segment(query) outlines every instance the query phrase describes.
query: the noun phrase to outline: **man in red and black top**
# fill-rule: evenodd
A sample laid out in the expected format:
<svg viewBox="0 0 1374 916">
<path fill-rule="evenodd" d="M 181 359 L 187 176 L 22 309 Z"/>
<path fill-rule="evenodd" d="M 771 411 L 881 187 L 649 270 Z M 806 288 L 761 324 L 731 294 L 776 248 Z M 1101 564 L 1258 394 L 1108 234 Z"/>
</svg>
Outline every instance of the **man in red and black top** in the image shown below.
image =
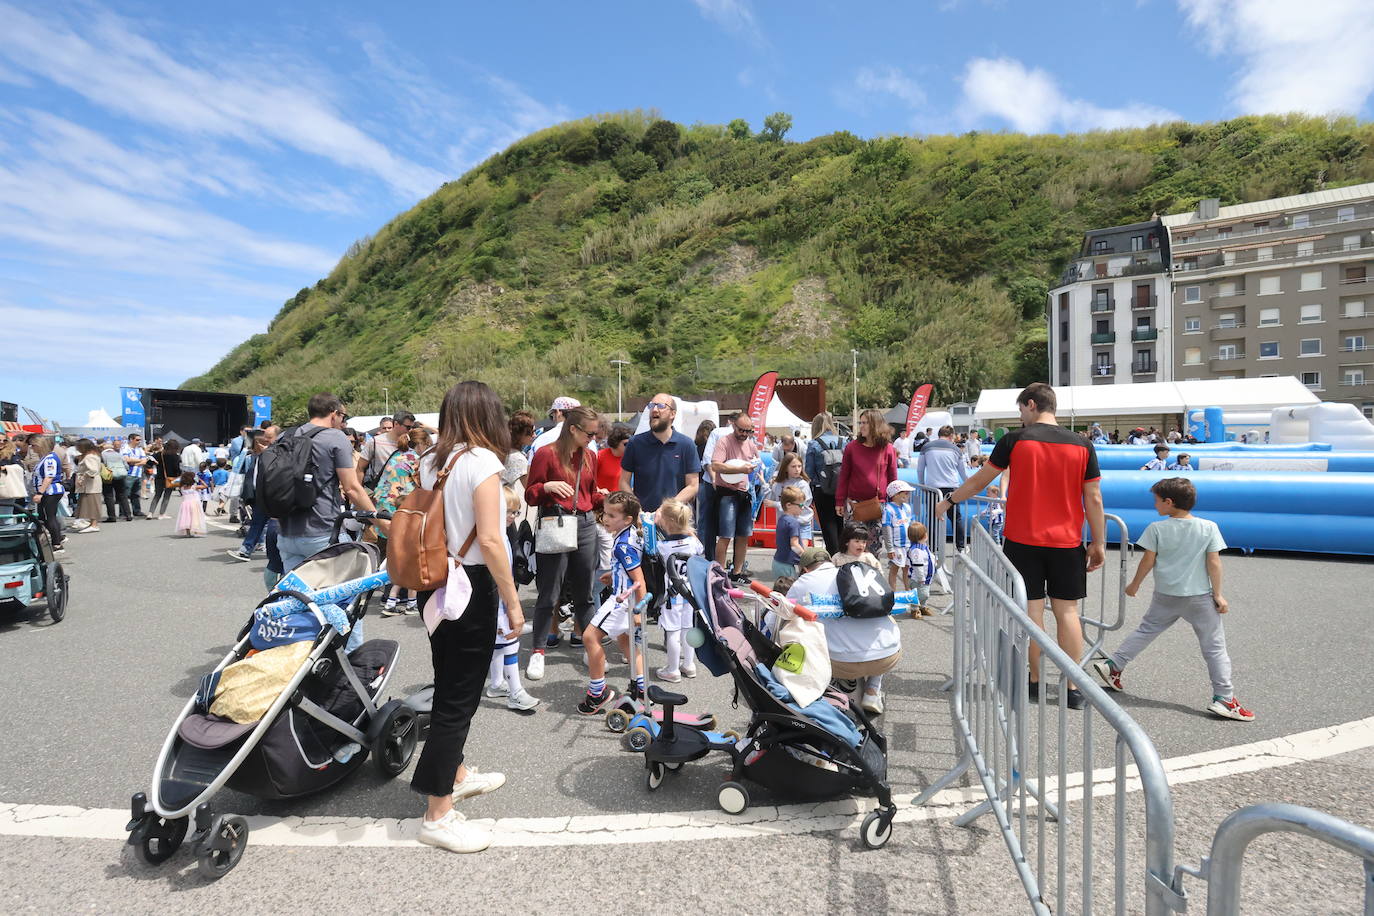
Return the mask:
<svg viewBox="0 0 1374 916">
<path fill-rule="evenodd" d="M 1007 492 L 1004 553 L 1025 581 L 1029 617 L 1043 627 L 1044 598 L 1049 597 L 1059 644 L 1076 661 L 1082 657 L 1083 642 L 1078 603 L 1087 593 L 1087 573 L 1103 565 L 1105 554 L 1105 522 L 1097 457 L 1088 438 L 1057 424 L 1055 392 L 1047 383 L 1032 383 L 1016 397 L 1022 428 L 1008 433 L 999 440 L 985 466 L 935 508 L 937 516 L 945 513 L 950 506 L 981 492 L 1000 473 L 1012 471 Z M 1032 697 L 1038 696 L 1040 650 L 1032 642 L 1030 660 Z M 1081 693 L 1068 684 L 1068 706 L 1077 709 L 1084 705 Z M 1086 551 L 1082 543 L 1082 528 L 1086 518 L 1092 536 Z"/>
</svg>

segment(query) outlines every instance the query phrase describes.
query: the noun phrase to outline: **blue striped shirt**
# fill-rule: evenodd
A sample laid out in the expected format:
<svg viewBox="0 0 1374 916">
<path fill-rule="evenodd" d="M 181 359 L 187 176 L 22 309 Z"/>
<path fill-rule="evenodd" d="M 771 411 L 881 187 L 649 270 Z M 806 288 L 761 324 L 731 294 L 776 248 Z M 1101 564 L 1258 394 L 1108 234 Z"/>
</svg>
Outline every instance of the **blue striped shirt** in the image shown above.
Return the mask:
<svg viewBox="0 0 1374 916">
<path fill-rule="evenodd" d="M 61 495 L 67 493 L 62 481 L 62 474 L 61 461 L 55 453 L 49 453 L 36 465 L 32 476 L 32 484 L 35 491 L 39 495 Z M 43 491 L 39 491 L 43 480 L 49 477 L 54 481 Z"/>
<path fill-rule="evenodd" d="M 883 527 L 891 529 L 891 544 L 894 549 L 904 550 L 909 546 L 908 527 L 914 519 L 913 508 L 909 502 L 899 505 L 894 502 L 884 503 L 882 523 Z"/>
</svg>

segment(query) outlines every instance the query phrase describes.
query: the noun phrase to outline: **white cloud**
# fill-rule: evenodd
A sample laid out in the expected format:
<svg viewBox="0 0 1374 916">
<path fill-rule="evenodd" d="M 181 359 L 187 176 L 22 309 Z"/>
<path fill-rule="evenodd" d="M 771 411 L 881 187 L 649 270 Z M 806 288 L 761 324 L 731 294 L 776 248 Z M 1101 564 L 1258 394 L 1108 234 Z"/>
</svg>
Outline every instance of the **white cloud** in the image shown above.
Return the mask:
<svg viewBox="0 0 1374 916">
<path fill-rule="evenodd" d="M 1198 31 L 1213 55 L 1239 58 L 1238 77 L 1230 94 L 1233 102 L 1242 113 L 1282 113 L 1298 111 L 1322 115 L 1339 112 L 1360 113 L 1374 89 L 1374 5 L 1367 0 L 1232 0 L 1178 0 L 1189 25 Z"/>
<path fill-rule="evenodd" d="M 960 114 L 967 123 L 975 124 L 989 117 L 1004 121 L 1019 132 L 1040 133 L 1056 130 L 1079 131 L 1137 126 L 1174 120 L 1179 117 L 1169 110 L 1146 104 L 1132 103 L 1116 108 L 1105 108 L 1085 100 L 1071 98 L 1062 91 L 1053 77 L 1042 69 L 1028 67 L 1016 59 L 1004 58 L 977 58 L 969 61 L 963 77 Z"/>
<path fill-rule="evenodd" d="M 691 0 L 703 16 L 718 25 L 727 32 L 763 48 L 768 43 L 747 0 Z"/>
<path fill-rule="evenodd" d="M 879 103 L 894 100 L 902 106 L 913 110 L 923 107 L 926 101 L 926 93 L 919 84 L 908 76 L 899 68 L 891 66 L 866 66 L 859 69 L 851 81 L 835 89 L 832 94 L 839 105 L 850 110 L 866 113 Z"/>
</svg>

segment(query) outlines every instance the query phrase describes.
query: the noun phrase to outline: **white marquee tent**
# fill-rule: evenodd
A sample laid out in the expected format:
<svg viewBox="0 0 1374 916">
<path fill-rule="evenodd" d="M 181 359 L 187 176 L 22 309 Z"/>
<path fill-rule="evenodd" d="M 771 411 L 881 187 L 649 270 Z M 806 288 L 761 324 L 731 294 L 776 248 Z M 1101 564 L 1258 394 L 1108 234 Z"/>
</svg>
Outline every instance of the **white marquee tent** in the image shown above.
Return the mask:
<svg viewBox="0 0 1374 916">
<path fill-rule="evenodd" d="M 1175 418 L 1189 410 L 1216 406 L 1228 411 L 1261 410 L 1318 403 L 1319 399 L 1294 376 L 1221 380 L 1197 380 L 1119 385 L 1066 386 L 1055 389 L 1058 404 L 1057 415 L 1061 421 L 1074 422 L 1079 420 L 1102 421 L 1115 420 L 1119 423 L 1143 423 L 1160 426 L 1164 417 Z M 1020 421 L 1015 399 L 1022 388 L 982 390 L 974 411 L 976 419 L 984 425 L 1017 425 Z"/>
</svg>

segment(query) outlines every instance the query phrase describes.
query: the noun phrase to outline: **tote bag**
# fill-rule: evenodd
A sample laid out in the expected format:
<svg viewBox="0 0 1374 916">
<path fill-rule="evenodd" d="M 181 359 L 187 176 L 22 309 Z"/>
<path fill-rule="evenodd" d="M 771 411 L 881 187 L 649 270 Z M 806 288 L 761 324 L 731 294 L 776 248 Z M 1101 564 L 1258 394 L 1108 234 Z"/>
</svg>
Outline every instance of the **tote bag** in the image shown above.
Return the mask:
<svg viewBox="0 0 1374 916">
<path fill-rule="evenodd" d="M 566 513 L 559 507 L 555 507 L 557 514 L 545 516 L 539 519 L 536 537 L 536 552 L 547 554 L 560 554 L 573 552 L 577 549 L 579 522 L 575 514 Z M 576 508 L 583 467 L 585 467 L 586 458 L 584 453 L 580 462 L 571 503 Z"/>
</svg>

